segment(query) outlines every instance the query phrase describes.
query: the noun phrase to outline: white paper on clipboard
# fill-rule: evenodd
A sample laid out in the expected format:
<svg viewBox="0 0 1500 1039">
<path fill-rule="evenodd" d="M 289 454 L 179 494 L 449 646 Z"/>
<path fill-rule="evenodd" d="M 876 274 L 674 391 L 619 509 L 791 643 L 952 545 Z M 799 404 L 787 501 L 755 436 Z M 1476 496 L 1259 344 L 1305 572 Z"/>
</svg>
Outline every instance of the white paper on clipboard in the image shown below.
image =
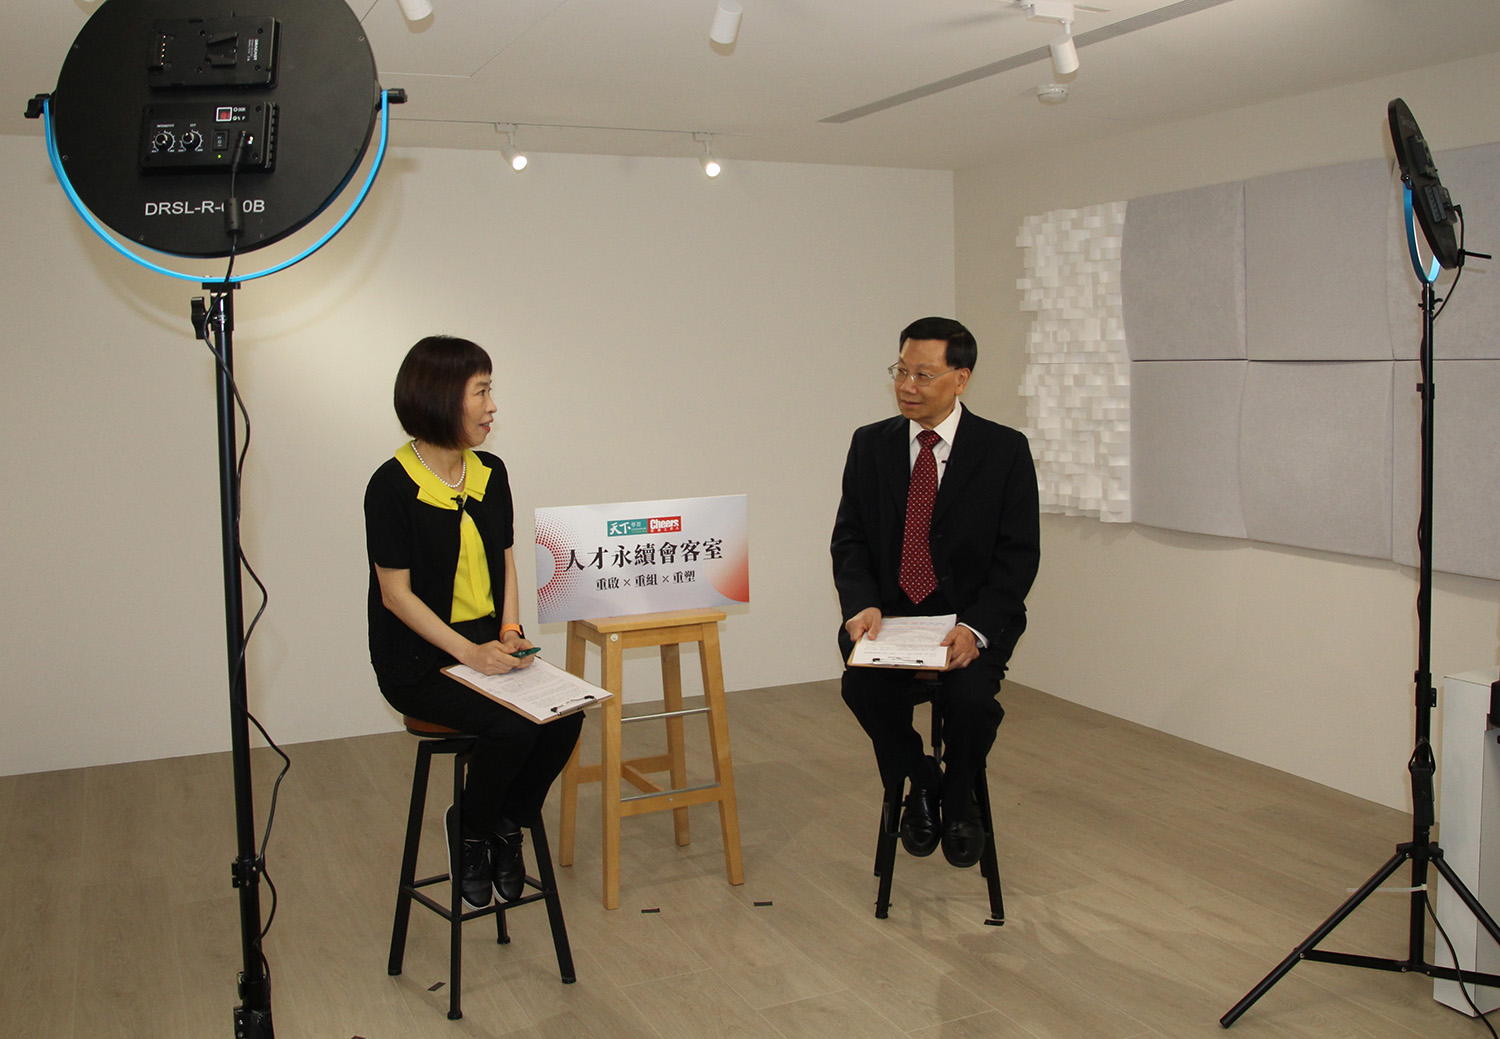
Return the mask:
<svg viewBox="0 0 1500 1039">
<path fill-rule="evenodd" d="M 957 622 L 956 614 L 883 618 L 877 639 L 862 637 L 854 646 L 848 660 L 849 666 L 865 666 L 928 669 L 946 667 L 950 648 L 939 644 Z"/>
</svg>

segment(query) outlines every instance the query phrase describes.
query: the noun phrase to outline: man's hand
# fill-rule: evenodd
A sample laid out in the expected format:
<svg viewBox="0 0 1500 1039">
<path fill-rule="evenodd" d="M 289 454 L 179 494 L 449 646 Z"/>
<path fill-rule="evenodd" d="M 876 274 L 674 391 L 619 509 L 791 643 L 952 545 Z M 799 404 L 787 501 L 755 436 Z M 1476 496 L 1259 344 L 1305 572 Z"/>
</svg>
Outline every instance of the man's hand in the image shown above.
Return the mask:
<svg viewBox="0 0 1500 1039">
<path fill-rule="evenodd" d="M 978 657 L 979 651 L 976 636 L 972 630 L 960 624 L 949 631 L 940 644 L 951 647 L 947 666 L 943 669 L 949 671 L 965 668 Z"/>
<path fill-rule="evenodd" d="M 876 640 L 881 626 L 882 618 L 881 611 L 876 607 L 870 607 L 861 611 L 846 622 L 845 629 L 852 641 L 857 643 L 863 635 L 872 641 Z"/>
</svg>

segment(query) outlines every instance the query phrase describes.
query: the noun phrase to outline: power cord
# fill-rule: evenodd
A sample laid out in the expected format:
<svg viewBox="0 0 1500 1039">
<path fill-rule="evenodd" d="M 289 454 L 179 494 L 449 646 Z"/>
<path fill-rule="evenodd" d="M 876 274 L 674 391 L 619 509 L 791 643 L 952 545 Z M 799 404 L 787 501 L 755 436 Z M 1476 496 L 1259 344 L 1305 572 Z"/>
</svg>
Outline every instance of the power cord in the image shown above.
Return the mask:
<svg viewBox="0 0 1500 1039">
<path fill-rule="evenodd" d="M 1481 1012 L 1469 994 L 1463 978 L 1463 972 L 1459 964 L 1459 958 L 1451 940 L 1434 910 L 1429 891 L 1423 894 L 1425 908 L 1446 945 L 1458 976 L 1458 987 L 1465 1001 L 1495 1039 L 1500 1039 L 1495 1029 L 1488 1019 L 1487 1012 Z"/>
<path fill-rule="evenodd" d="M 269 605 L 269 592 L 249 561 L 239 537 L 244 469 L 253 433 L 248 410 L 230 365 L 211 334 L 213 327 L 227 325 L 226 300 L 235 287 L 231 275 L 243 226 L 235 188 L 238 169 L 250 137 L 242 130 L 237 139 L 231 162 L 229 194 L 225 204 L 225 224 L 230 243 L 228 262 L 222 282 L 222 290 L 213 292 L 206 306 L 202 296 L 192 300 L 191 318 L 196 337 L 204 342 L 224 377 L 244 424 L 243 439 L 235 465 L 236 493 L 232 504 L 235 536 L 234 556 L 259 591 L 261 601 L 244 633 L 233 673 L 230 701 L 256 729 L 283 763 L 273 785 L 270 804 L 254 866 L 266 882 L 271 898 L 269 913 L 255 944 L 268 985 L 270 981 L 270 966 L 260 945 L 269 933 L 277 912 L 279 896 L 266 864 L 267 850 L 279 799 L 281 785 L 291 766 L 291 761 L 248 707 L 248 697 L 243 685 L 246 658 L 250 642 Z"/>
<path fill-rule="evenodd" d="M 246 630 L 235 668 L 231 702 L 244 705 L 244 716 L 256 728 L 268 745 L 282 760 L 283 764 L 274 782 L 268 815 L 257 857 L 257 865 L 270 890 L 272 898 L 270 912 L 261 932 L 262 939 L 268 934 L 276 913 L 278 899 L 275 886 L 266 867 L 266 852 L 276 812 L 281 784 L 291 766 L 290 758 L 278 745 L 248 707 L 248 700 L 240 683 L 244 673 L 245 659 L 251 639 L 268 606 L 269 600 L 268 590 L 253 568 L 238 539 L 234 547 L 236 557 L 259 591 L 261 602 Z M 225 359 L 206 332 L 214 322 L 222 319 L 223 295 L 213 297 L 211 307 L 200 310 L 201 301 L 195 301 L 195 324 L 220 370 L 226 377 L 234 400 L 244 422 L 244 437 L 236 464 L 237 486 L 242 486 L 244 467 L 251 439 L 251 424 L 248 411 L 233 374 Z M 238 536 L 242 499 L 237 495 L 234 502 L 234 528 Z"/>
</svg>

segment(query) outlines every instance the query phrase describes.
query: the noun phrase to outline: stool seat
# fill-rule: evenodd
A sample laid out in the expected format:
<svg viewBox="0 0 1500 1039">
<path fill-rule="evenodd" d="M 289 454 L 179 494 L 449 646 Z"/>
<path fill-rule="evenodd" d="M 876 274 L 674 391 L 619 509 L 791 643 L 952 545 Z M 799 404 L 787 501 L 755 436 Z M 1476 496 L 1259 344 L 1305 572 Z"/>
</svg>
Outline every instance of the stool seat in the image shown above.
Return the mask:
<svg viewBox="0 0 1500 1039">
<path fill-rule="evenodd" d="M 506 913 L 537 901 L 545 902 L 562 982 L 574 983 L 576 976 L 546 836 L 540 816 L 522 827 L 529 831 L 538 876 L 525 876 L 524 885 L 534 891 L 510 902 L 498 901 L 478 910 L 465 910 L 459 883 L 451 883 L 448 905 L 428 896 L 422 888 L 450 882 L 449 871 L 418 880 L 416 870 L 432 758 L 433 754 L 453 754 L 453 805 L 461 807 L 465 770 L 478 738 L 413 716 L 404 716 L 407 731 L 419 737 L 387 973 L 401 975 L 412 902 L 416 902 L 449 922 L 450 930 L 449 1019 L 461 1019 L 462 924 L 490 914 L 496 917 L 497 944 L 509 944 Z"/>
<path fill-rule="evenodd" d="M 623 817 L 672 810 L 676 844 L 683 847 L 690 842 L 688 808 L 697 804 L 717 803 L 729 883 L 742 885 L 744 878 L 717 624 L 728 616 L 721 610 L 707 608 L 569 621 L 566 670 L 583 678 L 588 643 L 600 647 L 603 689 L 613 694 L 602 703 L 600 763 L 586 766 L 579 763 L 580 740 L 562 773 L 559 863 L 565 867 L 573 862 L 578 784 L 601 782 L 602 819 L 603 905 L 608 909 L 619 908 L 620 821 Z M 664 711 L 626 719 L 622 713 L 623 651 L 640 647 L 660 647 Z M 715 782 L 687 787 L 683 716 L 706 713 Z M 657 719 L 665 721 L 667 753 L 622 761 L 622 724 Z M 706 707 L 683 710 L 680 665 L 680 645 L 698 643 Z M 664 787 L 648 777 L 653 772 L 668 772 L 670 786 Z M 621 781 L 632 784 L 641 793 L 622 798 Z"/>
<path fill-rule="evenodd" d="M 874 868 L 874 874 L 879 880 L 875 915 L 879 920 L 888 918 L 896 849 L 899 838 L 899 819 L 907 783 L 903 782 L 884 791 Z M 978 805 L 985 842 L 980 861 L 981 873 L 986 880 L 990 913 L 984 924 L 998 926 L 1005 922 L 1002 891 L 999 876 L 986 768 L 982 764 L 975 777 L 974 795 Z M 920 671 L 913 674 L 912 693 L 914 704 L 931 703 L 930 740 L 935 761 L 942 761 L 942 718 L 936 703 L 939 686 L 938 671 Z"/>
<path fill-rule="evenodd" d="M 455 729 L 409 715 L 403 715 L 404 725 L 408 733 L 421 737 L 442 737 L 462 735 L 466 735 Z"/>
</svg>

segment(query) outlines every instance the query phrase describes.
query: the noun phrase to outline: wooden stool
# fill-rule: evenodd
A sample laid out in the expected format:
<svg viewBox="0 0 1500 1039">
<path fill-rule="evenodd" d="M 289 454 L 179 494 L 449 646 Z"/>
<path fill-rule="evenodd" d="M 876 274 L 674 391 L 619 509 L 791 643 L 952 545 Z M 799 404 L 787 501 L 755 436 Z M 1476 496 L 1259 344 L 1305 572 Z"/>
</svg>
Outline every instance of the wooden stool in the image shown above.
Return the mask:
<svg viewBox="0 0 1500 1039">
<path fill-rule="evenodd" d="M 744 880 L 717 625 L 727 614 L 712 608 L 570 621 L 568 628 L 567 671 L 582 678 L 588 642 L 600 647 L 602 660 L 602 688 L 614 695 L 603 702 L 600 764 L 580 766 L 577 746 L 562 774 L 559 864 L 566 866 L 573 862 L 578 783 L 602 782 L 603 826 L 603 904 L 608 910 L 619 907 L 619 847 L 621 818 L 672 809 L 677 846 L 690 843 L 688 807 L 717 801 L 729 884 L 740 885 Z M 628 648 L 660 646 L 664 709 L 660 713 L 623 718 L 622 713 L 622 652 Z M 715 782 L 687 788 L 682 717 L 707 713 Z M 622 723 L 662 719 L 666 721 L 667 753 L 622 761 L 621 740 Z M 679 645 L 698 642 L 706 707 L 683 710 Z M 668 771 L 671 787 L 666 789 L 647 777 L 647 773 Z M 623 778 L 643 793 L 623 797 L 619 794 Z"/>
<path fill-rule="evenodd" d="M 506 912 L 533 902 L 545 900 L 562 981 L 569 984 L 577 980 L 541 815 L 524 829 L 529 830 L 539 878 L 525 876 L 525 885 L 537 890 L 512 902 L 497 901 L 479 910 L 465 910 L 459 883 L 451 883 L 450 902 L 445 906 L 419 889 L 450 881 L 448 872 L 417 880 L 415 875 L 432 755 L 454 754 L 453 804 L 461 805 L 465 769 L 477 737 L 406 715 L 406 730 L 421 738 L 418 747 L 387 973 L 401 975 L 411 906 L 414 900 L 450 922 L 450 1019 L 461 1019 L 462 923 L 487 915 L 496 915 L 498 944 L 509 944 Z"/>
<path fill-rule="evenodd" d="M 899 838 L 899 822 L 905 787 L 905 782 L 898 786 L 887 788 L 884 793 L 874 869 L 879 882 L 875 915 L 880 920 L 888 917 L 896 848 Z M 979 864 L 987 885 L 990 913 L 984 924 L 998 926 L 1005 922 L 1002 892 L 999 877 L 986 769 L 982 764 L 975 778 L 974 791 L 986 840 Z M 942 761 L 942 721 L 935 702 L 938 684 L 934 673 L 918 672 L 913 685 L 914 703 L 932 702 L 931 743 L 935 760 Z"/>
</svg>

